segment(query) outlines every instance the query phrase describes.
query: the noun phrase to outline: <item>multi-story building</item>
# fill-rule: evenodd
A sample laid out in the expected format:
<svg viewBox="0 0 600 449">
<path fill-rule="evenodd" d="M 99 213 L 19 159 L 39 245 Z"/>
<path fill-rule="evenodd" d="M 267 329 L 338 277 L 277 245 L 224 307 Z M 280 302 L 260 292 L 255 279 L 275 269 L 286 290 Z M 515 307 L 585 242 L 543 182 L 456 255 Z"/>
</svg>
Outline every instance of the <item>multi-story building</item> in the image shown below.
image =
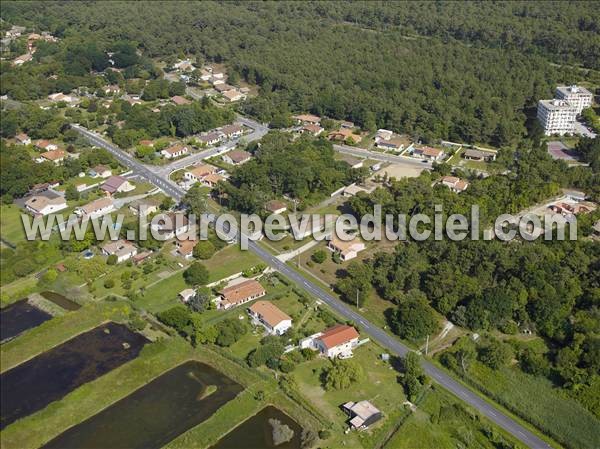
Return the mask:
<svg viewBox="0 0 600 449">
<path fill-rule="evenodd" d="M 574 85 L 569 86 L 558 86 L 554 98 L 566 101 L 576 108 L 577 114 L 581 113 L 583 109 L 591 107 L 593 100 L 593 94 L 585 88 Z"/>
<path fill-rule="evenodd" d="M 558 99 L 542 100 L 538 101 L 537 117 L 543 128 L 545 135 L 561 135 L 573 133 L 575 128 L 575 122 L 577 114 L 577 108 L 567 101 Z"/>
</svg>

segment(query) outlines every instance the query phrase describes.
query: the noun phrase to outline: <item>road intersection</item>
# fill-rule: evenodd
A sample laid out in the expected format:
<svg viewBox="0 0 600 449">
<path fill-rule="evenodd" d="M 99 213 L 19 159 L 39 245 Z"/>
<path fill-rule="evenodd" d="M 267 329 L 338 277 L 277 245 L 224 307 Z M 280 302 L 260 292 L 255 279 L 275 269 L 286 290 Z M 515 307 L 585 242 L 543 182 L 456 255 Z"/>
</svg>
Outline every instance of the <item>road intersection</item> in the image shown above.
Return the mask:
<svg viewBox="0 0 600 449">
<path fill-rule="evenodd" d="M 355 323 L 363 334 L 367 335 L 394 355 L 403 356 L 412 350 L 399 340 L 371 322 L 329 292 L 307 279 L 289 265 L 281 261 L 257 243 L 249 239 L 249 249 L 271 267 L 278 271 L 312 296 L 326 304 L 341 316 Z M 550 445 L 490 403 L 468 388 L 455 380 L 448 374 L 427 360 L 422 359 L 422 364 L 426 373 L 436 382 L 478 411 L 531 449 L 551 449 Z M 184 197 L 185 191 L 167 178 L 107 141 L 101 136 L 78 125 L 71 126 L 86 137 L 92 144 L 107 150 L 122 164 L 130 168 L 133 173 L 146 179 L 178 202 Z M 340 145 L 336 145 L 336 150 L 349 154 L 396 163 L 408 163 L 412 166 L 425 167 L 429 165 L 416 160 L 407 161 L 406 157 L 375 152 Z M 246 118 L 239 117 L 240 122 L 253 129 L 253 135 L 265 135 L 269 128 Z"/>
</svg>

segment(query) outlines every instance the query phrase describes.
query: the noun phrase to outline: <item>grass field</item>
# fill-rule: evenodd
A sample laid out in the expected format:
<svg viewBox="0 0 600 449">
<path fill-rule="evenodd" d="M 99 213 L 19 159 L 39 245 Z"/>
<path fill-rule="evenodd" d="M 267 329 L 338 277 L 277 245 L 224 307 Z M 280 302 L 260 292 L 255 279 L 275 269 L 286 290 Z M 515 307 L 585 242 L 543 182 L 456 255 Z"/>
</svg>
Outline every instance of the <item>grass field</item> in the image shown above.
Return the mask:
<svg viewBox="0 0 600 449">
<path fill-rule="evenodd" d="M 356 349 L 353 362 L 363 367 L 364 377 L 362 381 L 354 384 L 347 390 L 327 391 L 322 388 L 320 378 L 320 372 L 332 362 L 328 360 L 320 358 L 300 364 L 293 373 L 301 392 L 312 403 L 333 423 L 332 436 L 324 447 L 363 447 L 368 448 L 375 447 L 383 435 L 403 411 L 402 403 L 406 400 L 402 387 L 397 381 L 398 372 L 391 367 L 389 363 L 380 360 L 380 354 L 384 351 L 373 343 L 369 343 Z M 348 417 L 340 410 L 340 405 L 348 401 L 369 400 L 384 413 L 384 418 L 365 432 L 356 432 L 344 433 Z"/>
<path fill-rule="evenodd" d="M 243 251 L 235 244 L 228 246 L 214 254 L 212 258 L 201 262 L 206 265 L 210 273 L 210 282 L 214 282 L 242 271 L 255 266 L 261 262 L 260 258 L 249 251 Z"/>
<path fill-rule="evenodd" d="M 600 421 L 590 412 L 574 400 L 562 394 L 546 379 L 525 374 L 516 367 L 502 369 L 495 371 L 478 362 L 474 362 L 466 375 L 465 379 L 476 386 L 498 402 L 528 421 L 567 447 L 582 449 L 596 449 L 600 440 Z"/>
<path fill-rule="evenodd" d="M 0 206 L 0 230 L 1 238 L 13 245 L 25 240 L 26 237 L 21 219 L 22 210 L 16 204 L 11 204 L 9 205 L 4 205 Z"/>
<path fill-rule="evenodd" d="M 432 391 L 427 392 L 423 400 L 418 406 L 416 411 L 409 416 L 384 447 L 388 449 L 430 449 L 462 447 L 495 449 L 499 447 L 494 441 L 500 441 L 500 438 L 512 442 L 506 435 L 502 434 L 484 419 L 464 407 L 450 395 L 441 389 L 436 388 Z"/>
</svg>

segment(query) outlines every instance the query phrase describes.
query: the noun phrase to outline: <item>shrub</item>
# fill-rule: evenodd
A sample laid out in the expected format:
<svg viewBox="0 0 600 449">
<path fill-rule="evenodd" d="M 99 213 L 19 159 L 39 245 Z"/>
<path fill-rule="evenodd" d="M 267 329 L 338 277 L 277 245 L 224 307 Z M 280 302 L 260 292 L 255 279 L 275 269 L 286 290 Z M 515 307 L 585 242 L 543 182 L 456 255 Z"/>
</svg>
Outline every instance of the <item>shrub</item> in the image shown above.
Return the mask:
<svg viewBox="0 0 600 449">
<path fill-rule="evenodd" d="M 106 289 L 111 289 L 115 286 L 115 282 L 114 279 L 108 279 L 104 281 L 104 284 L 103 284 Z"/>
<path fill-rule="evenodd" d="M 314 262 L 319 264 L 323 263 L 326 259 L 327 256 L 325 250 L 320 249 L 316 251 L 312 254 L 311 258 Z"/>
<path fill-rule="evenodd" d="M 209 278 L 209 273 L 205 266 L 198 262 L 193 262 L 184 272 L 183 276 L 186 283 L 193 286 L 204 285 L 208 282 Z"/>
<path fill-rule="evenodd" d="M 318 432 L 318 435 L 321 440 L 326 440 L 331 437 L 331 433 L 329 430 L 323 429 Z"/>
<path fill-rule="evenodd" d="M 292 361 L 285 359 L 284 359 L 280 361 L 279 365 L 279 369 L 284 373 L 289 373 L 293 371 L 295 367 L 295 365 Z"/>
<path fill-rule="evenodd" d="M 118 263 L 118 259 L 117 255 L 113 254 L 112 254 L 108 256 L 106 261 L 107 265 L 116 265 L 117 261 Z"/>
</svg>

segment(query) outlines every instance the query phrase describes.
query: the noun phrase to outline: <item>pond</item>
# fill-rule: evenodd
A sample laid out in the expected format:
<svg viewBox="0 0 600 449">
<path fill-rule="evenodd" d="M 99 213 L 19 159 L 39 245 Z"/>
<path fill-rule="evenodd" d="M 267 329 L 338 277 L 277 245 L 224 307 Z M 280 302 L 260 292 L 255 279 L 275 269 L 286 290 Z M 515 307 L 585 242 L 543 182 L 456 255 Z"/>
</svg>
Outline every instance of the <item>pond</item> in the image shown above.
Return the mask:
<svg viewBox="0 0 600 449">
<path fill-rule="evenodd" d="M 13 338 L 25 331 L 35 327 L 52 318 L 52 315 L 45 312 L 28 303 L 26 299 L 22 299 L 0 310 L 0 341 L 4 342 Z"/>
<path fill-rule="evenodd" d="M 56 347 L 37 356 L 0 375 L 1 404 L 0 429 L 19 419 L 44 408 L 50 403 L 60 399 L 76 388 L 95 379 L 138 356 L 140 351 L 148 341 L 142 336 L 129 330 L 126 326 L 114 323 L 109 323 L 77 336 Z"/>
<path fill-rule="evenodd" d="M 238 426 L 216 443 L 211 449 L 237 449 L 241 448 L 264 449 L 300 449 L 301 445 L 301 437 L 302 429 L 298 423 L 280 410 L 272 406 L 268 406 Z M 277 420 L 281 424 L 286 426 L 293 431 L 293 437 L 288 441 L 276 445 L 274 441 L 274 435 L 273 420 Z"/>
<path fill-rule="evenodd" d="M 71 428 L 48 443 L 43 447 L 64 449 L 73 448 L 131 448 L 158 449 L 186 431 L 204 421 L 214 414 L 219 408 L 239 394 L 243 389 L 240 385 L 208 365 L 194 361 L 188 361 L 172 369 L 98 414 Z"/>
<path fill-rule="evenodd" d="M 41 296 L 57 305 L 66 310 L 71 311 L 77 310 L 82 306 L 75 302 L 70 300 L 64 296 L 58 293 L 50 291 L 45 291 L 40 293 Z"/>
</svg>

